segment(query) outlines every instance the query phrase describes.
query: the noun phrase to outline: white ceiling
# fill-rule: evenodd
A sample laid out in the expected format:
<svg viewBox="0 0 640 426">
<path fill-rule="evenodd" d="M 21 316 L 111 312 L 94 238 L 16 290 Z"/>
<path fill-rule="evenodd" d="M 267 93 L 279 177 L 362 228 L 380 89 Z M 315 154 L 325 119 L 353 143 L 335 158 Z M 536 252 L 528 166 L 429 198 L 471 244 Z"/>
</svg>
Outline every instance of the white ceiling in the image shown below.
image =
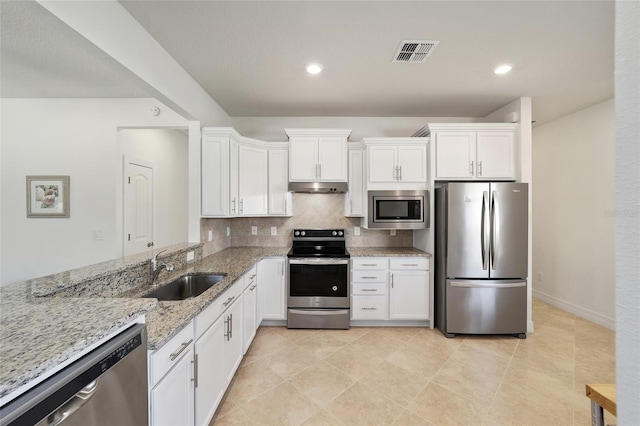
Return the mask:
<svg viewBox="0 0 640 426">
<path fill-rule="evenodd" d="M 534 119 L 542 123 L 613 96 L 614 1 L 189 1 L 119 1 L 230 116 L 366 116 L 407 117 L 483 117 L 520 96 L 533 97 Z M 33 2 L 2 2 L 2 97 L 144 97 L 145 86 L 102 52 Z M 441 41 L 425 63 L 391 63 L 400 41 L 413 39 Z M 324 72 L 316 77 L 305 74 L 304 67 L 310 61 L 324 64 Z M 505 62 L 513 64 L 513 71 L 503 77 L 492 74 L 493 67 Z"/>
</svg>

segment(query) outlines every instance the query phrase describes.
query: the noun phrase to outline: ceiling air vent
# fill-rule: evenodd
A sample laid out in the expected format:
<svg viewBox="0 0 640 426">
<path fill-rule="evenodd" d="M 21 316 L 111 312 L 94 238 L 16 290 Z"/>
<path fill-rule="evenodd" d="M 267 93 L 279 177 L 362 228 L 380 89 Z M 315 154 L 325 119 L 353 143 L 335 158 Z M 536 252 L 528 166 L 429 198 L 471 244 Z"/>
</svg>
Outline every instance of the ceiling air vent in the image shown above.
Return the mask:
<svg viewBox="0 0 640 426">
<path fill-rule="evenodd" d="M 400 62 L 423 63 L 433 51 L 439 42 L 440 41 L 410 40 L 403 40 L 400 45 L 396 53 L 392 62 Z"/>
</svg>

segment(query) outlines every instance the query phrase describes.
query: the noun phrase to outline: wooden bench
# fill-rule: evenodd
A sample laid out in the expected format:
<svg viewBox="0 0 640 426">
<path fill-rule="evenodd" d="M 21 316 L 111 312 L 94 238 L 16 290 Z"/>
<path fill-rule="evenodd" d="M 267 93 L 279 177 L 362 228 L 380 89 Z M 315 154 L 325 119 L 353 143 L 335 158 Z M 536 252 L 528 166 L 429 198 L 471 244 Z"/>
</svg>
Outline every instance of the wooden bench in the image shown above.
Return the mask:
<svg viewBox="0 0 640 426">
<path fill-rule="evenodd" d="M 586 396 L 590 398 L 591 402 L 591 412 L 592 426 L 604 426 L 604 416 L 603 409 L 605 409 L 614 416 L 617 416 L 616 395 L 616 388 L 615 384 L 586 384 Z"/>
</svg>

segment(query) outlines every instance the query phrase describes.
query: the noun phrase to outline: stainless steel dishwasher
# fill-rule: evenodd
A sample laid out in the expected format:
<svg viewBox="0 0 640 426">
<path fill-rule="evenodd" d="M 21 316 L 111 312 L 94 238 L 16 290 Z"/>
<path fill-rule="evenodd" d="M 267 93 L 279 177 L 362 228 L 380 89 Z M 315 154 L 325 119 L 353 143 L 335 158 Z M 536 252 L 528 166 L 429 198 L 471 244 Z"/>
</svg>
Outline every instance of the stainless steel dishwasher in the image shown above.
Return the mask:
<svg viewBox="0 0 640 426">
<path fill-rule="evenodd" d="M 6 405 L 0 409 L 0 425 L 40 425 L 44 426 L 101 425 L 148 425 L 148 389 L 146 344 L 147 340 L 146 327 L 143 323 L 131 327 Z"/>
</svg>

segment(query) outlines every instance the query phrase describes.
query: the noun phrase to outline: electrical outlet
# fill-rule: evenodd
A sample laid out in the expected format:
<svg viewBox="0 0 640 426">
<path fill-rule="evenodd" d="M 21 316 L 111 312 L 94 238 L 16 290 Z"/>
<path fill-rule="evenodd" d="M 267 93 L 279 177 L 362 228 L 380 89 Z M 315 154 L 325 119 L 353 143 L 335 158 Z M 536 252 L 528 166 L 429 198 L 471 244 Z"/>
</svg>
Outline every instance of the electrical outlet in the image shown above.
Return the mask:
<svg viewBox="0 0 640 426">
<path fill-rule="evenodd" d="M 98 241 L 100 241 L 104 240 L 103 231 L 101 230 L 95 230 L 92 232 L 93 238 L 93 240 Z"/>
<path fill-rule="evenodd" d="M 229 226 L 227 226 L 226 229 L 226 235 L 228 238 L 231 234 L 231 230 Z"/>
<path fill-rule="evenodd" d="M 258 230 L 257 226 L 252 226 L 251 229 L 251 235 L 256 235 L 258 234 Z"/>
<path fill-rule="evenodd" d="M 390 236 L 394 236 L 396 235 L 396 231 L 395 229 L 391 229 L 390 232 Z"/>
<path fill-rule="evenodd" d="M 208 241 L 212 241 L 213 237 L 213 233 L 212 230 L 208 230 Z"/>
<path fill-rule="evenodd" d="M 187 262 L 192 261 L 193 261 L 195 256 L 194 251 L 190 251 L 188 252 L 187 253 Z M 209 232 L 211 232 L 210 230 Z"/>
<path fill-rule="evenodd" d="M 272 236 L 276 236 L 277 234 L 277 228 L 276 226 L 272 226 L 271 229 L 271 234 Z"/>
<path fill-rule="evenodd" d="M 541 272 L 537 272 L 537 274 L 536 278 L 538 282 L 542 282 L 543 280 L 543 273 Z"/>
<path fill-rule="evenodd" d="M 355 236 L 359 236 L 360 234 L 360 227 L 356 227 L 358 226 L 354 227 L 354 234 Z"/>
</svg>

